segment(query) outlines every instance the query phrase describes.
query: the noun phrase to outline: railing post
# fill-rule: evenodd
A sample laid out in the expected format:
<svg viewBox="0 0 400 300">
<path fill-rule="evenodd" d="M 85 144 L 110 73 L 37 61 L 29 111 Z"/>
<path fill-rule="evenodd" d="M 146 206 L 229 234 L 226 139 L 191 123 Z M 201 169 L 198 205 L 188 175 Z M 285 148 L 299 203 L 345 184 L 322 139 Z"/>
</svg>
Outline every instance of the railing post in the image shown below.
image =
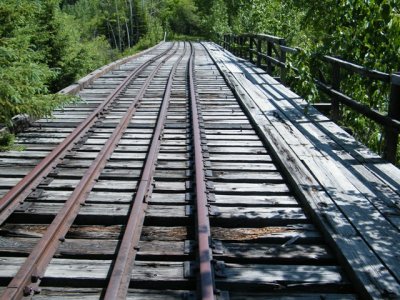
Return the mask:
<svg viewBox="0 0 400 300">
<path fill-rule="evenodd" d="M 388 108 L 388 116 L 392 118 L 400 121 L 400 73 L 396 73 L 391 75 L 391 89 Z M 383 153 L 383 157 L 390 162 L 394 164 L 396 163 L 397 149 L 399 138 L 399 131 L 388 126 L 385 126 L 385 141 Z"/>
<path fill-rule="evenodd" d="M 239 35 L 238 37 L 239 49 L 238 56 L 242 58 L 243 58 L 243 50 L 242 52 L 243 46 L 243 37 Z"/>
<path fill-rule="evenodd" d="M 285 83 L 286 81 L 286 75 L 287 71 L 286 64 L 286 51 L 284 51 L 281 47 L 280 49 L 280 60 L 284 65 L 285 66 L 281 66 L 281 73 L 280 78 L 282 83 Z M 287 45 L 286 44 L 286 41 L 283 39 L 281 39 L 279 44 L 283 46 Z"/>
<path fill-rule="evenodd" d="M 253 53 L 254 41 L 253 36 L 249 36 L 249 61 L 252 63 L 254 63 L 254 58 L 253 60 L 254 56 Z"/>
<path fill-rule="evenodd" d="M 261 57 L 260 53 L 261 55 L 262 45 L 262 41 L 260 37 L 257 37 L 257 66 L 260 67 L 261 67 Z"/>
<path fill-rule="evenodd" d="M 340 73 L 340 65 L 337 63 L 332 63 L 332 88 L 337 91 L 340 91 L 340 80 L 341 82 Z M 336 122 L 339 120 L 340 116 L 340 104 L 338 100 L 333 96 L 331 98 L 331 116 L 332 120 Z"/>
<path fill-rule="evenodd" d="M 267 41 L 267 56 L 270 57 L 272 57 L 272 51 L 273 43 L 271 41 Z M 268 60 L 268 58 L 267 59 L 267 73 L 270 75 L 272 75 L 272 65 L 271 61 Z"/>
<path fill-rule="evenodd" d="M 233 35 L 233 51 L 234 55 L 238 56 L 237 55 L 237 36 L 235 35 Z"/>
</svg>

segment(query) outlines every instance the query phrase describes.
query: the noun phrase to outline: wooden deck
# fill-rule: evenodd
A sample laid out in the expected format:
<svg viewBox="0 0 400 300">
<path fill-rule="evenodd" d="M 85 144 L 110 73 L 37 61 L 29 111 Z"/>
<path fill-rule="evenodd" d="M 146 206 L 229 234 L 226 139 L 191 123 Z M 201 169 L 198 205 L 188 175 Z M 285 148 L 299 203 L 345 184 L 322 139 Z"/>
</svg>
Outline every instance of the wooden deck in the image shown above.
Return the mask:
<svg viewBox="0 0 400 300">
<path fill-rule="evenodd" d="M 205 103 L 214 99 L 226 104 L 207 110 L 206 125 L 207 144 L 214 149 L 209 159 L 214 180 L 212 190 L 217 192 L 217 204 L 210 234 L 217 237 L 229 234 L 220 228 L 231 228 L 248 238 L 263 221 L 270 226 L 308 227 L 308 216 L 317 230 L 299 230 L 299 234 L 288 231 L 286 239 L 275 236 L 276 240 L 288 242 L 288 256 L 283 252 L 270 252 L 272 246 L 260 244 L 243 247 L 240 239 L 230 240 L 225 236 L 224 253 L 213 255 L 219 260 L 225 261 L 226 274 L 215 281 L 221 290 L 234 290 L 231 299 L 260 299 L 293 297 L 305 299 L 324 294 L 317 288 L 317 294 L 308 294 L 305 287 L 292 294 L 273 292 L 272 282 L 298 282 L 300 274 L 305 273 L 311 287 L 329 281 L 328 296 L 339 299 L 400 299 L 400 170 L 368 149 L 290 90 L 250 63 L 234 56 L 214 43 L 195 44 L 197 51 L 195 71 L 199 78 L 199 97 Z M 140 174 L 140 169 L 116 169 L 128 161 L 130 148 L 135 148 L 135 160 L 144 160 L 146 156 L 145 147 L 153 133 L 148 124 L 153 124 L 156 117 L 143 112 L 133 124 L 109 164 L 114 164 L 97 184 L 97 189 L 91 193 L 87 202 L 96 204 L 84 207 L 80 226 L 90 224 L 97 214 L 105 217 L 98 225 L 108 225 L 109 231 L 100 233 L 112 239 L 101 246 L 101 239 L 92 250 L 91 235 L 83 230 L 78 238 L 62 245 L 57 255 L 67 255 L 49 266 L 46 275 L 55 282 L 67 265 L 71 274 L 92 263 L 81 259 L 78 265 L 69 257 L 81 249 L 84 255 L 103 258 L 96 260 L 96 270 L 89 279 L 103 282 L 108 275 L 110 263 L 117 245 L 116 229 L 128 213 L 132 187 Z M 151 57 L 150 51 L 141 57 L 124 60 L 95 72 L 63 92 L 78 93 L 88 102 L 78 107 L 57 111 L 47 127 L 46 120 L 38 120 L 40 125 L 20 134 L 17 142 L 28 145 L 28 151 L 0 153 L 0 197 L 5 194 L 80 123 L 105 94 L 109 93 L 126 71 Z M 4 285 L 22 262 L 22 257 L 8 258 L 18 244 L 19 257 L 27 255 L 43 231 L 40 224 L 48 222 L 57 213 L 76 184 L 76 180 L 96 156 L 92 156 L 105 141 L 119 113 L 106 118 L 99 131 L 85 141 L 84 150 L 63 162 L 69 166 L 56 174 L 62 179 L 47 182 L 49 189 L 41 190 L 37 196 L 42 202 L 29 201 L 21 204 L 11 222 L 5 222 L 0 228 L 0 280 Z M 165 133 L 167 153 L 160 153 L 158 157 L 166 169 L 156 169 L 155 193 L 148 213 L 149 223 L 144 229 L 147 235 L 156 237 L 174 228 L 160 226 L 162 217 L 169 218 L 178 226 L 187 226 L 190 184 L 190 154 L 186 151 L 189 135 L 183 125 L 189 114 L 180 110 L 185 106 L 180 104 L 169 119 L 173 124 Z M 179 290 L 193 290 L 192 284 L 181 274 L 185 263 L 178 260 L 184 256 L 186 239 L 175 239 L 173 244 L 164 237 L 155 244 L 141 239 L 141 257 L 151 257 L 156 252 L 173 256 L 173 262 L 159 263 L 158 277 L 151 282 L 164 287 L 163 282 L 172 281 L 172 288 L 161 293 L 150 289 L 143 280 L 154 266 L 153 262 L 139 261 L 131 280 L 138 282 L 143 289 L 136 289 L 129 294 L 132 299 L 159 298 L 175 299 L 185 297 Z M 96 286 L 68 290 L 73 299 L 86 295 L 98 299 L 101 294 Z M 50 284 L 43 294 L 33 299 L 62 298 L 62 293 Z M 246 288 L 249 280 L 262 287 L 263 293 L 239 292 L 231 286 Z M 296 239 L 316 238 L 325 240 L 327 246 L 321 244 L 309 245 L 305 242 L 292 246 Z M 178 102 L 185 99 L 183 75 L 173 98 Z M 32 212 L 36 213 L 36 225 L 17 225 Z M 326 265 L 296 266 L 294 262 L 317 260 Z M 149 98 L 150 107 L 161 92 L 158 83 Z M 111 179 L 118 196 L 114 203 L 110 202 L 110 183 Z M 234 264 L 238 256 L 242 256 L 246 264 Z M 344 289 L 338 296 L 332 291 L 339 286 Z M 232 101 L 232 91 L 238 102 L 238 107 Z M 340 268 L 332 264 L 334 260 L 339 262 Z M 342 267 L 347 276 L 340 276 Z M 50 127 L 58 125 L 55 133 Z M 72 286 L 76 280 L 70 277 Z"/>
<path fill-rule="evenodd" d="M 239 97 L 243 100 L 244 106 L 258 125 L 259 131 L 263 133 L 289 177 L 295 182 L 309 210 L 330 235 L 331 242 L 342 252 L 348 265 L 365 280 L 363 284 L 368 285 L 371 289 L 386 290 L 387 296 L 394 295 L 399 296 L 400 252 L 398 247 L 400 240 L 399 230 L 400 220 L 400 170 L 380 157 L 358 142 L 350 135 L 311 106 L 306 101 L 250 63 L 237 58 L 215 44 L 205 45 L 226 79 Z"/>
</svg>

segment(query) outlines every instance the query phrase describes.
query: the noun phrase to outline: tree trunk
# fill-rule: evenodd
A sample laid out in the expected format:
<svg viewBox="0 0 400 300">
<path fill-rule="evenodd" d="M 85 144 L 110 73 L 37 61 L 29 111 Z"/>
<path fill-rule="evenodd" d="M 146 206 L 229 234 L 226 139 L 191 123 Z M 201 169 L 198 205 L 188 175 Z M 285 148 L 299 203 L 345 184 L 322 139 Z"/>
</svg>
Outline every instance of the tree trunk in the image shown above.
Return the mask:
<svg viewBox="0 0 400 300">
<path fill-rule="evenodd" d="M 119 13 L 117 0 L 114 0 L 116 13 L 117 19 L 118 35 L 119 46 L 119 50 L 121 51 L 123 50 L 122 47 L 122 36 L 121 31 L 120 18 Z"/>
<path fill-rule="evenodd" d="M 118 46 L 115 34 L 113 29 L 111 25 L 107 19 L 107 27 L 108 27 L 114 42 L 115 48 L 118 48 Z"/>
<path fill-rule="evenodd" d="M 134 34 L 134 30 L 133 13 L 133 9 L 132 0 L 128 0 L 129 5 L 130 19 L 130 36 L 134 37 L 133 36 Z M 129 46 L 133 46 L 133 40 L 132 42 L 131 40 L 132 44 Z"/>
</svg>

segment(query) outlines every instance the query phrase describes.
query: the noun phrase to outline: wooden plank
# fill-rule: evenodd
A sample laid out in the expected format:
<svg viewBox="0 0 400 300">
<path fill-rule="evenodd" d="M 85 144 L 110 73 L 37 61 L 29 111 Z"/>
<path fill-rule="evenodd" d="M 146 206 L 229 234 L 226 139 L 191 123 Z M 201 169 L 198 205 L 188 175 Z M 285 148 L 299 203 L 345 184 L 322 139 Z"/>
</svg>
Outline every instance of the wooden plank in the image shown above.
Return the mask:
<svg viewBox="0 0 400 300">
<path fill-rule="evenodd" d="M 283 265 L 246 265 L 232 264 L 228 263 L 225 268 L 226 278 L 217 280 L 225 283 L 240 284 L 246 283 L 254 285 L 261 284 L 265 284 L 282 283 L 284 286 L 288 284 L 309 284 L 313 283 L 318 284 L 336 284 L 341 285 L 346 283 L 346 279 L 338 267 L 332 266 Z"/>
<path fill-rule="evenodd" d="M 42 286 L 40 294 L 37 295 L 33 298 L 40 300 L 49 299 L 60 300 L 64 299 L 73 300 L 100 300 L 103 290 L 104 289 L 96 288 L 82 288 L 54 287 Z M 138 289 L 128 289 L 126 300 L 145 300 L 149 299 L 160 300 L 166 300 L 185 299 L 185 297 L 190 297 L 194 292 L 178 290 L 156 290 L 148 289 L 144 290 Z"/>
<path fill-rule="evenodd" d="M 118 244 L 118 240 L 90 239 L 65 239 L 65 241 L 61 243 L 54 257 L 67 257 L 71 258 L 73 256 L 77 257 L 104 258 L 113 258 Z M 184 241 L 141 241 L 139 244 L 140 251 L 138 253 L 138 259 L 153 257 L 153 259 L 160 259 L 164 256 L 174 256 L 179 257 L 184 260 L 188 254 L 185 255 L 185 250 Z M 38 238 L 30 238 L 0 237 L 0 255 L 28 255 L 38 241 Z"/>
<path fill-rule="evenodd" d="M 215 161 L 225 161 L 246 162 L 268 162 L 272 161 L 270 156 L 268 155 L 253 155 L 237 154 L 233 155 L 219 154 L 210 154 L 210 161 L 214 162 Z"/>
<path fill-rule="evenodd" d="M 218 153 L 243 154 L 266 154 L 267 152 L 264 147 L 230 147 L 226 146 L 228 147 L 208 147 L 209 154 L 210 153 Z"/>
<path fill-rule="evenodd" d="M 248 163 L 226 162 L 215 162 L 215 161 L 211 163 L 211 165 L 210 170 L 229 171 L 273 171 L 277 170 L 275 164 L 271 163 L 254 163 L 248 164 Z"/>
<path fill-rule="evenodd" d="M 100 239 L 104 240 L 117 239 L 122 235 L 122 225 L 109 225 L 105 226 L 101 225 L 73 225 L 66 236 L 67 239 Z M 150 241 L 154 240 L 161 241 L 178 241 L 188 239 L 189 232 L 187 227 L 171 226 L 173 227 L 151 226 L 144 226 L 142 233 L 141 240 L 146 241 Z M 9 223 L 4 225 L 0 229 L 1 236 L 19 237 L 24 238 L 32 238 L 41 237 L 44 233 L 48 225 L 36 224 L 13 224 Z"/>
<path fill-rule="evenodd" d="M 284 183 L 246 183 L 236 182 L 232 183 L 228 182 L 214 182 L 214 188 L 215 192 L 220 193 L 234 193 L 257 194 L 285 194 L 290 192 L 288 186 Z"/>
<path fill-rule="evenodd" d="M 233 225 L 238 219 L 247 220 L 248 223 L 250 220 L 257 221 L 263 221 L 264 224 L 270 224 L 278 222 L 284 222 L 299 223 L 303 222 L 307 220 L 307 218 L 304 214 L 301 208 L 291 207 L 280 208 L 278 207 L 258 207 L 256 210 L 252 207 L 212 207 L 211 211 L 212 222 L 222 222 L 220 221 L 232 222 Z"/>
<path fill-rule="evenodd" d="M 296 245 L 274 244 L 268 244 L 254 243 L 250 244 L 240 243 L 222 242 L 222 249 L 223 253 L 214 253 L 213 257 L 218 260 L 222 260 L 226 262 L 233 262 L 234 260 L 242 262 L 250 262 L 254 263 L 258 262 L 271 263 L 277 264 L 279 262 L 283 264 L 288 263 L 295 264 L 296 262 L 299 264 L 309 264 L 313 263 L 322 264 L 328 264 L 332 262 L 334 258 L 325 247 L 317 245 Z"/>
<path fill-rule="evenodd" d="M 330 300 L 354 300 L 358 299 L 356 295 L 344 293 L 340 294 L 330 293 L 310 293 L 308 294 L 303 292 L 301 293 L 295 292 L 291 293 L 287 292 L 286 293 L 282 292 L 272 293 L 262 293 L 237 291 L 233 291 L 229 293 L 229 299 L 234 300 L 252 299 L 255 300 L 262 300 L 266 299 L 267 300 L 271 299 L 282 300 L 319 300 L 323 299 Z"/>
<path fill-rule="evenodd" d="M 87 203 L 81 209 L 78 218 L 82 219 L 97 216 L 99 219 L 109 217 L 126 217 L 130 206 L 126 204 L 104 203 Z M 20 218 L 31 216 L 32 220 L 38 216 L 53 216 L 59 212 L 63 205 L 62 203 L 53 203 L 29 202 L 25 202 L 19 207 L 18 207 L 15 213 L 15 218 Z M 150 218 L 186 218 L 185 206 L 171 205 L 149 205 L 146 215 Z M 104 219 L 102 222 L 107 220 Z"/>
<path fill-rule="evenodd" d="M 261 196 L 251 195 L 253 196 L 245 195 L 239 195 L 231 194 L 227 195 L 219 194 L 215 194 L 215 198 L 216 204 L 221 205 L 249 206 L 298 206 L 297 200 L 292 196 L 281 195 L 265 196 Z"/>
<path fill-rule="evenodd" d="M 218 180 L 219 181 L 237 181 L 244 182 L 248 181 L 255 182 L 253 181 L 283 182 L 284 180 L 282 176 L 279 172 L 260 172 L 238 171 L 213 171 L 212 176 L 213 174 L 212 180 L 214 181 Z"/>
</svg>

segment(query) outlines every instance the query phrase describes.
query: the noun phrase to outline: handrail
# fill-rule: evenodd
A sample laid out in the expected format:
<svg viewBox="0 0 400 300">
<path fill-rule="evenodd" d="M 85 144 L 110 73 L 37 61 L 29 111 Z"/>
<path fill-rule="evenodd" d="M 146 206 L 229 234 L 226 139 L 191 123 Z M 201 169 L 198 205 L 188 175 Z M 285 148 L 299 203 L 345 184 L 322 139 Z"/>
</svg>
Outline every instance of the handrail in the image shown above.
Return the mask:
<svg viewBox="0 0 400 300">
<path fill-rule="evenodd" d="M 314 82 L 320 91 L 331 97 L 331 118 L 336 122 L 340 116 L 340 105 L 344 105 L 381 125 L 384 127 L 385 139 L 383 150 L 383 157 L 392 163 L 396 163 L 397 145 L 398 147 L 400 128 L 400 74 L 390 74 L 376 70 L 371 69 L 333 56 L 326 55 L 319 58 L 322 61 L 331 65 L 330 84 L 314 78 Z M 255 34 L 247 33 L 242 35 L 226 34 L 219 40 L 221 46 L 238 56 L 247 59 L 261 68 L 271 75 L 276 74 L 275 67 L 280 69 L 278 80 L 284 83 L 286 82 L 286 74 L 289 66 L 286 62 L 286 55 L 300 53 L 302 49 L 287 46 L 284 38 L 279 37 L 266 34 Z M 390 85 L 390 95 L 388 101 L 389 104 L 387 114 L 384 114 L 344 94 L 340 89 L 340 83 L 342 82 L 341 73 L 342 69 L 369 79 L 379 81 Z"/>
</svg>

